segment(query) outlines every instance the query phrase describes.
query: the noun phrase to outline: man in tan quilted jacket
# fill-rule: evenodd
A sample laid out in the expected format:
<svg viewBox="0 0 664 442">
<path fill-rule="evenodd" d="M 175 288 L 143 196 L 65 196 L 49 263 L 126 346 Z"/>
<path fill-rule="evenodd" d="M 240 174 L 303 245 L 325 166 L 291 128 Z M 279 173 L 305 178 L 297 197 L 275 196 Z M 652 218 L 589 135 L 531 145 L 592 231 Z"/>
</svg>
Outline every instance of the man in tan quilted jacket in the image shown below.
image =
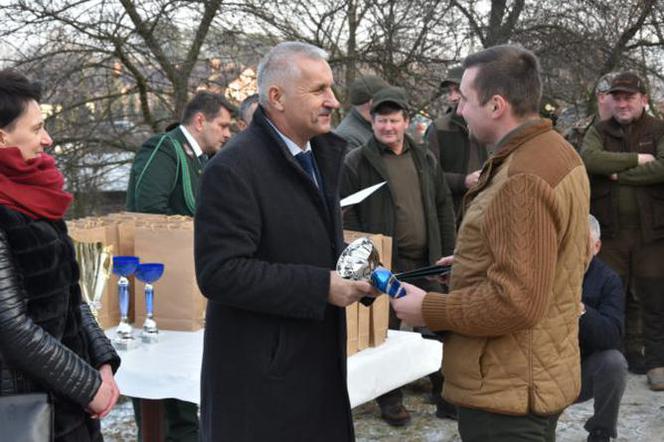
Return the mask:
<svg viewBox="0 0 664 442">
<path fill-rule="evenodd" d="M 465 60 L 458 111 L 466 120 L 471 133 L 496 153 L 485 164 L 478 182 L 467 194 L 464 201 L 464 214 L 454 254 L 441 260 L 441 264 L 452 263 L 449 294 L 429 293 L 407 285 L 408 295 L 392 303 L 401 320 L 445 333 L 443 370 L 445 378 L 443 397 L 459 407 L 459 431 L 464 442 L 529 441 L 554 441 L 558 415 L 578 397 L 580 386 L 578 323 L 582 279 L 590 256 L 588 240 L 589 186 L 583 163 L 573 148 L 552 127 L 551 122 L 538 117 L 541 88 L 538 59 L 529 51 L 516 46 L 496 46 L 470 56 Z"/>
</svg>

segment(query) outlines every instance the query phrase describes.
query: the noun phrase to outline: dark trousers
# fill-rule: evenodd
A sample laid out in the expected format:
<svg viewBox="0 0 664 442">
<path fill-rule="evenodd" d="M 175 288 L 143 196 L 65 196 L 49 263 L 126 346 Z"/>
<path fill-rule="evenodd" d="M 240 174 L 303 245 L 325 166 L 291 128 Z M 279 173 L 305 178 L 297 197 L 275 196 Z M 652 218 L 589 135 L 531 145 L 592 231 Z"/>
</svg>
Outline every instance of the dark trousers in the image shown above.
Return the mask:
<svg viewBox="0 0 664 442">
<path fill-rule="evenodd" d="M 199 431 L 198 408 L 196 404 L 175 399 L 163 399 L 163 406 L 164 413 L 163 420 L 163 428 L 162 432 L 165 436 L 165 441 L 170 442 L 199 442 Z M 132 398 L 136 423 L 138 428 L 138 441 L 142 442 L 141 425 L 140 399 Z"/>
<path fill-rule="evenodd" d="M 596 352 L 584 358 L 581 363 L 582 373 L 582 381 L 581 392 L 577 403 L 594 398 L 594 415 L 588 419 L 584 426 L 589 433 L 595 430 L 602 430 L 613 438 L 617 438 L 617 423 L 620 403 L 626 386 L 627 363 L 623 355 L 617 350 L 607 350 Z"/>
<path fill-rule="evenodd" d="M 602 248 L 599 256 L 620 275 L 626 288 L 626 338 L 625 347 L 626 353 L 640 351 L 640 343 L 636 337 L 639 315 L 641 320 L 646 369 L 664 367 L 664 239 L 647 242 L 642 241 L 640 229 L 622 229 L 614 238 L 606 238 L 602 240 Z M 636 303 L 632 296 L 638 300 L 638 307 L 635 311 Z"/>
<path fill-rule="evenodd" d="M 463 442 L 555 442 L 555 433 L 559 414 L 552 416 L 538 416 L 531 414 L 524 416 L 514 416 L 499 414 L 470 408 L 458 407 L 458 428 Z"/>
</svg>

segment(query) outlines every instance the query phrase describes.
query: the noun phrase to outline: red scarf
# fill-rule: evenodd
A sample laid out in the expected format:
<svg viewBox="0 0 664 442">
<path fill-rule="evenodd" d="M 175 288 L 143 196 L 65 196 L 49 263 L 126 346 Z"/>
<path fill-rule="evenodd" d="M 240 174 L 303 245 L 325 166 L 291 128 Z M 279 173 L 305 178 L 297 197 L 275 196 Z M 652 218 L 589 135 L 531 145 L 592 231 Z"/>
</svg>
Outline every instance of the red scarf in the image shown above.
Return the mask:
<svg viewBox="0 0 664 442">
<path fill-rule="evenodd" d="M 63 191 L 64 177 L 56 167 L 55 160 L 44 152 L 34 159 L 24 160 L 20 151 L 17 147 L 0 148 L 0 204 L 29 216 L 34 219 L 45 218 L 51 220 L 61 220 L 73 199 L 72 195 Z"/>
</svg>

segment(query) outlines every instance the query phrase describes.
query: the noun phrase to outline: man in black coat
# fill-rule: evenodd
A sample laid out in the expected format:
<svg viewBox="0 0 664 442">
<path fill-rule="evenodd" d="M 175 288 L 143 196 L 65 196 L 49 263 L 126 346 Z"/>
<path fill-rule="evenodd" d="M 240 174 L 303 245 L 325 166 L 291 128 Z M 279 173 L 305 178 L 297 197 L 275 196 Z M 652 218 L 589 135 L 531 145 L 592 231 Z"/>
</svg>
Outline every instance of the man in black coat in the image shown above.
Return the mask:
<svg viewBox="0 0 664 442">
<path fill-rule="evenodd" d="M 305 43 L 289 42 L 277 45 L 263 58 L 258 69 L 259 106 L 248 129 L 236 136 L 207 166 L 202 179 L 202 190 L 195 218 L 195 255 L 198 284 L 208 300 L 201 381 L 201 432 L 203 441 L 352 441 L 354 434 L 346 384 L 345 307 L 374 291 L 367 282 L 344 281 L 332 270 L 343 247 L 338 190 L 345 142 L 330 132 L 331 113 L 339 104 L 332 91 L 333 79 L 325 51 Z"/>
<path fill-rule="evenodd" d="M 624 329 L 624 303 L 623 288 L 620 277 L 603 262 L 594 256 L 584 276 L 582 295 L 582 313 L 579 325 L 579 334 L 581 354 L 582 378 L 581 392 L 577 402 L 582 402 L 594 398 L 594 415 L 585 423 L 585 428 L 589 433 L 588 441 L 609 441 L 611 437 L 616 438 L 619 407 L 626 385 L 627 362 L 620 351 Z M 597 254 L 601 247 L 599 222 L 590 214 L 590 231 L 593 256 Z"/>
</svg>

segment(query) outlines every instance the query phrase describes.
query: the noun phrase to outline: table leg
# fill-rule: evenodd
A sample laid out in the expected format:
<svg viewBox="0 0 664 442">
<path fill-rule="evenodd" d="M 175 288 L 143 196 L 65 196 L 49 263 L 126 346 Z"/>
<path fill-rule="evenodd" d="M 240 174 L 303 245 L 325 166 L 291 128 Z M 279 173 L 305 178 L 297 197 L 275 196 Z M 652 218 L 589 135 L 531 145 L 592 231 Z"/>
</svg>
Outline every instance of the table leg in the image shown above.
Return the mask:
<svg viewBox="0 0 664 442">
<path fill-rule="evenodd" d="M 141 422 L 142 442 L 161 442 L 164 440 L 163 427 L 163 421 L 164 417 L 163 412 L 163 400 L 157 400 L 141 399 Z"/>
</svg>

